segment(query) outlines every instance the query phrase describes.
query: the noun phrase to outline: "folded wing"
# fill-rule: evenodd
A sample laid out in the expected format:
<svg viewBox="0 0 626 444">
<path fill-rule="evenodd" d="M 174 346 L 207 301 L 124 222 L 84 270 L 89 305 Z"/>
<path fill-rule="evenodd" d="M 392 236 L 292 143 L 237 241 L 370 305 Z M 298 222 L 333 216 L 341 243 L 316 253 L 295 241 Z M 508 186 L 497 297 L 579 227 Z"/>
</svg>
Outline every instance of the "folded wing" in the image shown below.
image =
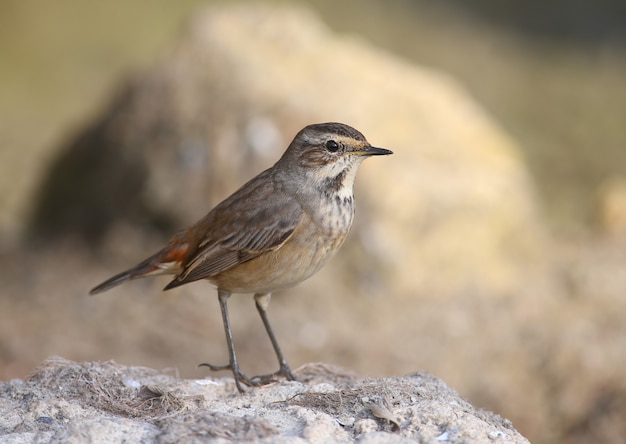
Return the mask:
<svg viewBox="0 0 626 444">
<path fill-rule="evenodd" d="M 209 214 L 189 230 L 203 231 L 207 226 L 210 230 L 201 233 L 202 239 L 194 253 L 187 260 L 183 269 L 165 289 L 173 288 L 183 284 L 214 276 L 237 265 L 279 248 L 289 239 L 301 219 L 303 212 L 301 207 L 294 199 L 289 197 L 271 180 L 266 171 L 246 184 L 231 196 L 212 210 Z"/>
</svg>

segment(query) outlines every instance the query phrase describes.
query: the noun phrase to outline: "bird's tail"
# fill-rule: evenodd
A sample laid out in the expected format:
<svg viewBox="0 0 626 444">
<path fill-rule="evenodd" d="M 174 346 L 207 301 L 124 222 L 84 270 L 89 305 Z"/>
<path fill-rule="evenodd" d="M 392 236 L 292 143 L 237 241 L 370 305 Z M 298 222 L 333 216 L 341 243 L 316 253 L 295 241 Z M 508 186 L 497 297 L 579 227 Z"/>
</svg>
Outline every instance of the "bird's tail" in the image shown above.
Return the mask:
<svg viewBox="0 0 626 444">
<path fill-rule="evenodd" d="M 140 263 L 134 267 L 113 276 L 90 290 L 89 294 L 94 295 L 106 291 L 127 281 L 139 278 L 164 274 L 175 274 L 179 268 L 177 262 L 163 262 L 164 251 L 162 250 Z"/>
<path fill-rule="evenodd" d="M 108 279 L 90 290 L 89 294 L 94 295 L 108 290 L 128 280 L 134 279 L 140 276 L 134 273 L 134 268 L 120 273 Z"/>
</svg>

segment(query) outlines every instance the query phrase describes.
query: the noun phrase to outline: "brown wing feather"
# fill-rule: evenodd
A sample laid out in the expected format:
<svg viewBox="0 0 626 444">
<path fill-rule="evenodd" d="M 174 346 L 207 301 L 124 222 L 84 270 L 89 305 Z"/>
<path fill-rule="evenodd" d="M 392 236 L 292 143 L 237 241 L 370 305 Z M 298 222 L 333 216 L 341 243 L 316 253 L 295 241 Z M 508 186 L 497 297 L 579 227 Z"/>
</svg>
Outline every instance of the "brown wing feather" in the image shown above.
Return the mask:
<svg viewBox="0 0 626 444">
<path fill-rule="evenodd" d="M 189 257 L 183 270 L 166 288 L 167 289 L 216 275 L 237 265 L 255 258 L 267 252 L 279 248 L 291 235 L 301 219 L 303 212 L 302 208 L 294 199 L 289 197 L 273 182 L 270 173 L 266 171 L 253 179 L 216 207 L 204 218 L 189 230 L 204 230 L 206 226 L 213 229 L 202 234 L 202 239 L 196 251 Z"/>
</svg>

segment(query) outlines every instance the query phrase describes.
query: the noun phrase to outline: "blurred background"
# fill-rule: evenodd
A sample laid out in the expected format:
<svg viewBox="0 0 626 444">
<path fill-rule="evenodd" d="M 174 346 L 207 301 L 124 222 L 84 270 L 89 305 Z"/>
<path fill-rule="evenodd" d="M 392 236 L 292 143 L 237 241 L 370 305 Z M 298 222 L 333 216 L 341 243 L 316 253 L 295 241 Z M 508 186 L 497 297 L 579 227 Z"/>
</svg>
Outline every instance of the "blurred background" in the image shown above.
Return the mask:
<svg viewBox="0 0 626 444">
<path fill-rule="evenodd" d="M 330 266 L 308 282 L 275 296 L 269 313 L 292 368 L 313 360 L 341 365 L 364 376 L 399 375 L 423 369 L 439 377 L 475 405 L 505 415 L 531 442 L 626 442 L 626 382 L 626 135 L 626 5 L 616 0 L 524 2 L 394 0 L 222 3 L 204 1 L 99 3 L 59 0 L 52 5 L 28 0 L 0 1 L 0 380 L 27 376 L 46 356 L 57 355 L 76 360 L 109 360 L 175 371 L 184 377 L 204 377 L 199 361 L 222 362 L 227 357 L 214 289 L 202 282 L 161 294 L 167 279 L 136 282 L 94 298 L 86 294 L 96 283 L 152 254 L 176 230 L 194 221 L 246 180 L 275 162 L 298 129 L 311 122 L 337 120 L 356 126 L 373 145 L 394 149 L 395 156 L 365 162 L 357 179 L 357 220 L 349 241 Z M 236 343 L 245 372 L 271 372 L 275 362 L 250 298 L 242 295 L 231 300 Z"/>
</svg>

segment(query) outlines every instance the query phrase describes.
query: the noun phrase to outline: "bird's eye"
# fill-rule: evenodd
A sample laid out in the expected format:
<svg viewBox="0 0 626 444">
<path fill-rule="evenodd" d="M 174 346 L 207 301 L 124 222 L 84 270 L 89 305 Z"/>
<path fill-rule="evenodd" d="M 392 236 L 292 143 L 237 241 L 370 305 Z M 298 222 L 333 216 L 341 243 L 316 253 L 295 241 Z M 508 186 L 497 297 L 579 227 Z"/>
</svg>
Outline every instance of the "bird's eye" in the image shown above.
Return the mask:
<svg viewBox="0 0 626 444">
<path fill-rule="evenodd" d="M 330 152 L 336 152 L 339 150 L 339 146 L 337 142 L 333 140 L 328 140 L 325 145 L 327 150 Z"/>
</svg>

